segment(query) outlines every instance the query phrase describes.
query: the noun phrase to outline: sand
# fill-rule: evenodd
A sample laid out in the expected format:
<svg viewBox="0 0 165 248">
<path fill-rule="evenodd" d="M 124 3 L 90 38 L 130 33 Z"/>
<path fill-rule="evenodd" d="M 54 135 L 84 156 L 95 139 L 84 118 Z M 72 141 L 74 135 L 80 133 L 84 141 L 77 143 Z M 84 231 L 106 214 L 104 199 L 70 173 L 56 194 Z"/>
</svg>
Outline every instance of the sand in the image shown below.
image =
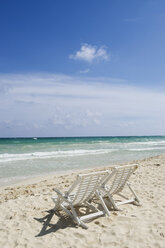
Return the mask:
<svg viewBox="0 0 165 248">
<path fill-rule="evenodd" d="M 77 173 L 72 173 L 64 175 L 58 175 L 40 180 L 17 184 L 0 188 L 0 247 L 5 248 L 12 248 L 16 247 L 21 248 L 25 247 L 30 248 L 46 248 L 52 247 L 69 248 L 86 247 L 91 248 L 122 247 L 137 248 L 141 247 L 145 248 L 165 247 L 165 159 L 165 155 L 137 161 L 129 162 L 131 163 L 137 163 L 139 167 L 129 180 L 140 199 L 142 206 L 137 206 L 130 204 L 120 206 L 121 211 L 112 211 L 109 217 L 104 216 L 88 222 L 88 229 L 86 230 L 74 224 L 72 220 L 61 213 L 60 215 L 53 214 L 51 210 L 54 206 L 51 196 L 55 195 L 53 188 L 58 188 L 62 190 L 66 189 L 74 180 Z"/>
</svg>

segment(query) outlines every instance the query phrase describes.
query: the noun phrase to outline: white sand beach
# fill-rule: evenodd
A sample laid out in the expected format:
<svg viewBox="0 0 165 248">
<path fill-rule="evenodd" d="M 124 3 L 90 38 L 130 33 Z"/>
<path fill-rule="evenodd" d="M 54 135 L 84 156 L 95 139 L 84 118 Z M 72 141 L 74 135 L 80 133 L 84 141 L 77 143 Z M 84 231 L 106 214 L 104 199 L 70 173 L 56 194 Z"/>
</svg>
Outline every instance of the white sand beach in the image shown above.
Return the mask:
<svg viewBox="0 0 165 248">
<path fill-rule="evenodd" d="M 137 206 L 130 204 L 120 206 L 121 211 L 111 211 L 110 217 L 104 216 L 91 221 L 87 223 L 88 229 L 86 230 L 76 225 L 70 218 L 66 218 L 63 214 L 59 215 L 53 214 L 50 210 L 55 206 L 51 197 L 55 195 L 53 188 L 58 188 L 63 191 L 75 180 L 77 172 L 63 175 L 57 175 L 43 179 L 31 180 L 27 182 L 23 182 L 16 185 L 5 186 L 0 188 L 0 247 L 5 248 L 21 248 L 25 247 L 30 248 L 48 248 L 52 247 L 71 248 L 97 248 L 95 247 L 104 248 L 114 247 L 129 248 L 137 248 L 141 247 L 146 248 L 165 247 L 165 155 L 162 155 L 138 161 L 133 161 L 128 164 L 136 163 L 140 166 L 131 177 L 130 181 L 140 200 L 142 206 Z M 100 168 L 100 171 L 111 167 Z"/>
</svg>

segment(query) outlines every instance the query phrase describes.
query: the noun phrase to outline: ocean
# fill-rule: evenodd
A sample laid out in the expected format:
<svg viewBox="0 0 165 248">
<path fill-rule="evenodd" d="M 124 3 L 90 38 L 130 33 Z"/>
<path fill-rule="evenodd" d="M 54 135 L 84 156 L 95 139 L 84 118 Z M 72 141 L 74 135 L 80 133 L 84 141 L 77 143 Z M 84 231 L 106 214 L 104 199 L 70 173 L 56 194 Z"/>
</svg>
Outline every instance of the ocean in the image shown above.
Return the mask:
<svg viewBox="0 0 165 248">
<path fill-rule="evenodd" d="M 52 138 L 0 138 L 0 185 L 6 185 L 41 175 L 44 175 L 53 173 L 79 169 L 85 169 L 95 167 L 102 167 L 108 165 L 114 165 L 120 162 L 127 162 L 132 160 L 136 160 L 158 155 L 165 154 L 165 136 L 152 136 L 134 137 L 96 137 Z"/>
</svg>

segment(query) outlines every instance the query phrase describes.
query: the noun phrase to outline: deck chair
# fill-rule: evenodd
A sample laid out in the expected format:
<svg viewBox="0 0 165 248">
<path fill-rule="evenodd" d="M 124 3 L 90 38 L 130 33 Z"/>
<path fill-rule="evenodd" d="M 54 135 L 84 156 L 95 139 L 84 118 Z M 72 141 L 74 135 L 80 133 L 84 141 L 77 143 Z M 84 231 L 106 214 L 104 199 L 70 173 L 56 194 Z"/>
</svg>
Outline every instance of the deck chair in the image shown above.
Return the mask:
<svg viewBox="0 0 165 248">
<path fill-rule="evenodd" d="M 97 198 L 100 200 L 103 207 L 107 215 L 111 215 L 107 207 L 110 203 L 111 208 L 112 206 L 114 210 L 119 210 L 118 206 L 124 204 L 128 203 L 132 203 L 136 205 L 140 205 L 140 202 L 137 196 L 128 182 L 128 180 L 131 175 L 138 167 L 137 165 L 124 165 L 126 166 L 121 166 L 113 168 L 112 172 L 106 179 L 97 192 Z M 126 185 L 131 192 L 132 198 L 130 198 L 130 199 L 121 193 Z M 123 201 L 115 202 L 114 197 L 113 197 L 115 194 L 119 196 L 125 200 Z"/>
<path fill-rule="evenodd" d="M 61 193 L 58 189 L 54 189 L 57 195 L 58 196 L 52 197 L 52 199 L 55 204 L 54 211 L 58 211 L 62 210 L 72 218 L 73 218 L 74 222 L 82 227 L 87 229 L 87 225 L 84 222 L 97 217 L 105 214 L 105 212 L 100 210 L 94 206 L 91 202 L 91 201 L 99 187 L 102 185 L 109 174 L 108 171 L 99 171 L 101 172 L 97 172 L 85 174 L 80 174 L 78 175 L 76 180 L 68 190 L 67 192 L 63 193 Z M 91 213 L 83 216 L 78 216 L 78 212 L 77 214 L 76 209 L 77 206 L 84 206 L 94 211 L 94 212 Z"/>
</svg>

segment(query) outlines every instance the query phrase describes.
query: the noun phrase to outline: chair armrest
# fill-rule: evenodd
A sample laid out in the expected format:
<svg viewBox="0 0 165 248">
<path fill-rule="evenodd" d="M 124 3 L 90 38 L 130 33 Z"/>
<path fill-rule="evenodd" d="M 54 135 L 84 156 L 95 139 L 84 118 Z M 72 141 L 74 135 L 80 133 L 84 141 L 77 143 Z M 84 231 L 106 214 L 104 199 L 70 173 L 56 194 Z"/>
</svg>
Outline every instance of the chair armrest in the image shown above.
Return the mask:
<svg viewBox="0 0 165 248">
<path fill-rule="evenodd" d="M 71 201 L 68 194 L 66 193 L 62 194 L 59 190 L 54 188 L 53 190 L 57 193 L 57 195 L 63 199 L 65 201 L 69 203 L 71 202 Z"/>
<path fill-rule="evenodd" d="M 54 188 L 53 190 L 59 195 L 63 197 L 64 196 L 59 190 Z"/>
</svg>

